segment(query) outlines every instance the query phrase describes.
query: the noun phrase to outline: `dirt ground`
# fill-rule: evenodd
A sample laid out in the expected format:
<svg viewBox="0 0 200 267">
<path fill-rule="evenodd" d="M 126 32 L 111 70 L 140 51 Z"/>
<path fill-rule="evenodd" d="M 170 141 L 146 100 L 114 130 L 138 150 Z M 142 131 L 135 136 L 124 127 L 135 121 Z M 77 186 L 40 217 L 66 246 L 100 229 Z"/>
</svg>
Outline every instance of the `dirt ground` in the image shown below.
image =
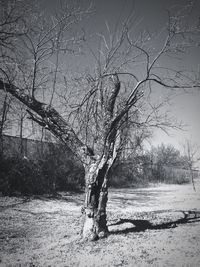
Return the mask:
<svg viewBox="0 0 200 267">
<path fill-rule="evenodd" d="M 92 242 L 82 242 L 81 237 L 81 227 L 82 223 L 81 208 L 84 196 L 80 194 L 63 194 L 62 199 L 30 198 L 0 197 L 0 266 L 88 266 L 171 266 L 200 266 L 200 181 L 196 181 L 196 193 L 190 185 L 166 185 L 152 186 L 148 188 L 111 190 L 108 206 L 108 222 L 110 234 L 107 238 Z"/>
</svg>

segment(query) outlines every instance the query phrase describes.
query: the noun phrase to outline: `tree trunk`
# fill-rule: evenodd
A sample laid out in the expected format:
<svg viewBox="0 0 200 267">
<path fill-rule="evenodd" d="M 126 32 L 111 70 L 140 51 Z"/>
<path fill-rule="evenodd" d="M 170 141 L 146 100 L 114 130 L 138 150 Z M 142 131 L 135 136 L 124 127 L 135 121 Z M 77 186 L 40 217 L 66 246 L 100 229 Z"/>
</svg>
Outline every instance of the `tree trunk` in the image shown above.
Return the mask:
<svg viewBox="0 0 200 267">
<path fill-rule="evenodd" d="M 20 119 L 20 135 L 19 133 L 20 137 L 20 153 L 22 157 L 24 153 L 23 142 L 23 127 L 24 119 L 23 114 L 21 114 Z"/>
<path fill-rule="evenodd" d="M 6 115 L 8 110 L 8 106 L 7 99 L 8 98 L 7 93 L 4 99 L 3 106 L 3 107 L 1 119 L 0 124 L 0 154 L 1 152 L 3 156 L 3 132 L 4 124 L 6 121 Z"/>
<path fill-rule="evenodd" d="M 100 158 L 94 155 L 93 150 L 83 143 L 78 137 L 69 123 L 52 107 L 38 101 L 35 98 L 28 95 L 21 89 L 9 83 L 4 83 L 0 78 L 0 90 L 6 90 L 29 108 L 28 112 L 31 118 L 43 127 L 47 127 L 57 138 L 65 144 L 84 165 L 85 169 L 86 196 L 85 201 L 85 222 L 83 228 L 83 238 L 85 239 L 94 240 L 107 235 L 108 231 L 107 225 L 106 210 L 108 191 L 107 181 L 108 173 L 116 157 L 119 145 L 120 135 L 115 139 L 117 133 L 116 129 L 112 127 L 112 132 L 106 123 L 111 119 L 112 115 L 106 116 L 106 120 L 105 127 L 106 131 L 105 138 L 108 143 L 104 146 L 104 155 Z M 117 86 L 111 95 L 116 94 Z M 112 108 L 108 113 L 113 113 L 113 106 Z M 114 103 L 112 99 L 112 107 Z"/>
<path fill-rule="evenodd" d="M 89 240 L 96 240 L 100 238 L 106 237 L 108 233 L 106 209 L 108 196 L 107 176 L 108 172 L 108 165 L 106 164 L 102 167 L 95 168 L 97 164 L 92 164 L 86 169 L 85 178 L 86 183 L 85 202 L 85 210 L 84 208 L 85 215 L 85 219 L 83 227 L 83 238 Z"/>
</svg>

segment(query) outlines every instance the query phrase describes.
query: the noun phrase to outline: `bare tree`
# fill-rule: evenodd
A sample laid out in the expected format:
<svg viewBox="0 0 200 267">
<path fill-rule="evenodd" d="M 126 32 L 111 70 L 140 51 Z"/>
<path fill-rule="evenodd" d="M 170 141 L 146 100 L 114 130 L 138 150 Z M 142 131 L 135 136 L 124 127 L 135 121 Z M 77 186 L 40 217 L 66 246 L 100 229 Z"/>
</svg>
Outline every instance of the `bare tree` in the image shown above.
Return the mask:
<svg viewBox="0 0 200 267">
<path fill-rule="evenodd" d="M 190 140 L 186 140 L 185 144 L 183 145 L 185 157 L 186 165 L 187 168 L 189 169 L 191 178 L 194 191 L 196 191 L 194 180 L 195 176 L 194 177 L 195 166 L 198 162 L 200 159 L 198 158 L 199 154 L 199 146 L 194 144 L 192 144 Z"/>
<path fill-rule="evenodd" d="M 83 229 L 83 236 L 92 240 L 103 237 L 108 233 L 106 213 L 108 194 L 109 173 L 119 153 L 123 147 L 127 126 L 131 120 L 134 125 L 138 125 L 137 115 L 143 105 L 153 89 L 153 84 L 157 84 L 163 88 L 178 89 L 195 88 L 199 86 L 193 73 L 162 66 L 162 58 L 167 56 L 182 55 L 184 49 L 191 48 L 198 37 L 199 29 L 183 24 L 182 20 L 186 10 L 180 10 L 178 15 L 168 13 L 168 22 L 164 31 L 165 39 L 160 49 L 151 50 L 152 42 L 149 38 L 149 32 L 144 32 L 136 39 L 131 31 L 131 16 L 124 22 L 121 29 L 113 35 L 111 30 L 107 26 L 109 34 L 108 40 L 101 34 L 103 45 L 98 52 L 93 53 L 97 66 L 92 74 L 76 79 L 76 83 L 81 87 L 82 93 L 73 109 L 69 115 L 69 120 L 64 119 L 56 109 L 38 100 L 35 93 L 37 79 L 38 57 L 38 52 L 33 54 L 35 58 L 33 72 L 36 70 L 33 81 L 31 94 L 24 90 L 18 81 L 16 86 L 7 76 L 0 80 L 0 88 L 11 94 L 28 107 L 31 118 L 42 126 L 47 128 L 73 152 L 83 163 L 85 170 L 85 203 L 83 211 L 85 215 L 85 221 Z M 149 116 L 141 125 L 147 125 L 151 121 Z M 152 114 L 156 114 L 156 108 L 152 106 Z M 54 81 L 56 81 L 57 67 L 54 73 Z M 60 49 L 60 42 L 57 42 L 55 47 Z M 31 46 L 35 52 L 35 43 Z M 48 38 L 47 44 L 53 40 Z M 52 90 L 55 92 L 55 83 Z M 43 35 L 47 36 L 48 32 Z"/>
<path fill-rule="evenodd" d="M 7 93 L 6 93 L 3 98 L 3 103 L 0 103 L 0 104 L 2 107 L 0 110 L 1 119 L 0 122 L 0 139 L 1 145 L 0 152 L 3 153 L 3 133 L 8 127 L 9 129 L 9 120 L 7 115 L 8 115 L 9 110 L 11 102 L 11 98 L 9 97 Z"/>
</svg>

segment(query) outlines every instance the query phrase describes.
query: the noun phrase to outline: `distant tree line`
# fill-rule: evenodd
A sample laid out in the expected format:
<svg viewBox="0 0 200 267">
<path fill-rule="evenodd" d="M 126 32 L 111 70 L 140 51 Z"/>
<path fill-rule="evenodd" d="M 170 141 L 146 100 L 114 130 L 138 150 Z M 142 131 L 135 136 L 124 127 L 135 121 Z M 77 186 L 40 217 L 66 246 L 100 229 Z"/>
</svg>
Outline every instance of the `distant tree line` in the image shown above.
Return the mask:
<svg viewBox="0 0 200 267">
<path fill-rule="evenodd" d="M 162 144 L 156 147 L 152 147 L 150 150 L 144 151 L 138 155 L 132 154 L 131 156 L 117 161 L 111 173 L 111 185 L 117 187 L 122 187 L 143 185 L 147 185 L 150 183 L 163 183 L 182 184 L 186 183 L 193 182 L 193 178 L 196 178 L 199 174 L 198 170 L 196 170 L 194 165 L 196 161 L 191 161 L 191 156 L 186 154 L 182 155 L 180 151 L 171 145 L 166 145 Z"/>
<path fill-rule="evenodd" d="M 33 141 L 29 147 L 40 146 L 36 151 L 40 151 L 32 157 L 27 157 L 18 150 L 18 154 L 14 153 L 13 154 L 4 152 L 0 154 L 0 192 L 6 195 L 20 194 L 24 195 L 37 194 L 57 194 L 58 191 L 79 191 L 83 189 L 84 185 L 84 170 L 81 163 L 73 156 L 74 155 L 61 144 L 54 143 L 38 142 Z M 131 155 L 127 157 L 123 156 L 118 159 L 109 173 L 110 179 L 110 186 L 115 187 L 132 187 L 145 186 L 152 182 L 156 183 L 160 182 L 181 184 L 191 182 L 191 174 L 188 166 L 189 160 L 186 155 L 181 155 L 180 151 L 169 145 L 161 145 L 150 150 Z M 193 171 L 193 175 L 198 175 L 198 172 Z"/>
</svg>

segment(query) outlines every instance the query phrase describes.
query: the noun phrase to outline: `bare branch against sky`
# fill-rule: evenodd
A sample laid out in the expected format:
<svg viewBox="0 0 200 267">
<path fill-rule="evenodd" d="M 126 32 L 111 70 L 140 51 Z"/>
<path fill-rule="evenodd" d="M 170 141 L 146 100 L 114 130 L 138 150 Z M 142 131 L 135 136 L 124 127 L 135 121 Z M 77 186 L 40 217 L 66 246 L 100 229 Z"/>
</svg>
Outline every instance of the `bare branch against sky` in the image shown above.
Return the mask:
<svg viewBox="0 0 200 267">
<path fill-rule="evenodd" d="M 83 44 L 83 52 L 74 57 L 69 57 L 68 62 L 61 62 L 66 70 L 66 76 L 84 71 L 88 69 L 90 70 L 94 68 L 95 60 L 93 54 L 97 54 L 98 50 L 109 45 L 109 36 L 115 36 L 122 25 L 128 18 L 130 26 L 136 37 L 145 32 L 149 39 L 149 44 L 154 51 L 158 50 L 162 47 L 164 40 L 164 36 L 163 29 L 168 18 L 168 12 L 180 9 L 187 4 L 187 11 L 188 15 L 182 20 L 185 25 L 195 24 L 199 26 L 199 19 L 198 12 L 200 8 L 200 1 L 193 1 L 194 5 L 187 1 L 171 0 L 167 1 L 163 0 L 155 0 L 151 1 L 143 0 L 111 0 L 107 1 L 103 0 L 100 1 L 96 0 L 93 1 L 85 0 L 83 1 L 68 1 L 68 3 L 79 5 L 85 9 L 91 7 L 91 11 L 81 23 L 78 36 L 84 39 L 87 35 L 87 41 L 86 43 L 87 53 Z M 185 137 L 194 139 L 194 142 L 199 142 L 199 138 L 200 124 L 199 119 L 200 107 L 199 102 L 200 98 L 199 93 L 195 90 L 193 94 L 182 94 L 172 100 L 173 105 L 168 105 L 164 107 L 163 112 L 170 110 L 171 114 L 180 121 L 187 125 L 184 132 L 170 132 L 171 137 L 166 135 L 160 131 L 156 131 L 156 137 L 153 143 L 171 143 L 179 147 L 179 141 Z M 197 47 L 187 51 L 182 60 L 176 60 L 174 64 L 174 69 L 178 68 L 184 71 L 186 67 L 192 71 L 199 72 L 199 58 L 200 58 L 198 42 Z M 56 9 L 61 1 L 49 0 L 33 1 L 39 2 L 45 10 L 52 14 Z M 166 97 L 166 91 L 158 89 L 155 84 L 156 92 L 152 97 L 156 105 Z M 158 63 L 167 65 L 173 59 L 165 57 Z M 56 77 L 59 71 L 56 66 L 56 72 L 53 77 Z M 141 71 L 141 75 L 144 75 L 144 67 Z M 134 35 L 130 35 L 130 39 L 134 39 Z M 53 91 L 55 91 L 56 84 L 55 83 Z M 55 59 L 52 64 L 56 65 Z M 104 42 L 103 46 L 100 42 Z M 100 40 L 104 38 L 104 41 Z"/>
<path fill-rule="evenodd" d="M 176 109 L 181 106 L 180 96 L 187 101 L 183 114 L 177 118 L 183 120 L 194 108 L 193 98 L 195 94 L 199 97 L 199 64 L 196 60 L 200 41 L 199 16 L 197 12 L 198 2 L 163 1 L 125 1 L 119 0 L 101 1 L 59 1 L 59 5 L 54 1 L 33 1 L 35 5 L 29 6 L 25 9 L 21 4 L 23 0 L 14 2 L 10 1 L 6 9 L 2 11 L 3 18 L 1 23 L 0 40 L 2 44 L 0 59 L 2 63 L 0 67 L 0 90 L 10 94 L 26 106 L 31 119 L 47 129 L 68 148 L 82 162 L 85 173 L 85 202 L 83 210 L 85 218 L 83 229 L 83 237 L 92 241 L 107 236 L 108 232 L 106 207 L 108 198 L 109 175 L 121 152 L 125 147 L 128 134 L 137 137 L 138 143 L 144 138 L 149 136 L 149 130 L 153 127 L 166 131 L 180 128 L 176 121 L 170 120 L 168 116 L 167 108 L 171 108 L 171 114 L 176 116 Z M 199 121 L 193 116 L 188 125 L 199 125 Z M 21 126 L 26 115 L 22 111 Z M 161 142 L 167 142 L 163 134 Z M 188 134 L 195 135 L 192 129 Z M 174 138 L 174 144 L 179 142 Z M 20 10 L 24 10 L 23 17 Z"/>
</svg>

